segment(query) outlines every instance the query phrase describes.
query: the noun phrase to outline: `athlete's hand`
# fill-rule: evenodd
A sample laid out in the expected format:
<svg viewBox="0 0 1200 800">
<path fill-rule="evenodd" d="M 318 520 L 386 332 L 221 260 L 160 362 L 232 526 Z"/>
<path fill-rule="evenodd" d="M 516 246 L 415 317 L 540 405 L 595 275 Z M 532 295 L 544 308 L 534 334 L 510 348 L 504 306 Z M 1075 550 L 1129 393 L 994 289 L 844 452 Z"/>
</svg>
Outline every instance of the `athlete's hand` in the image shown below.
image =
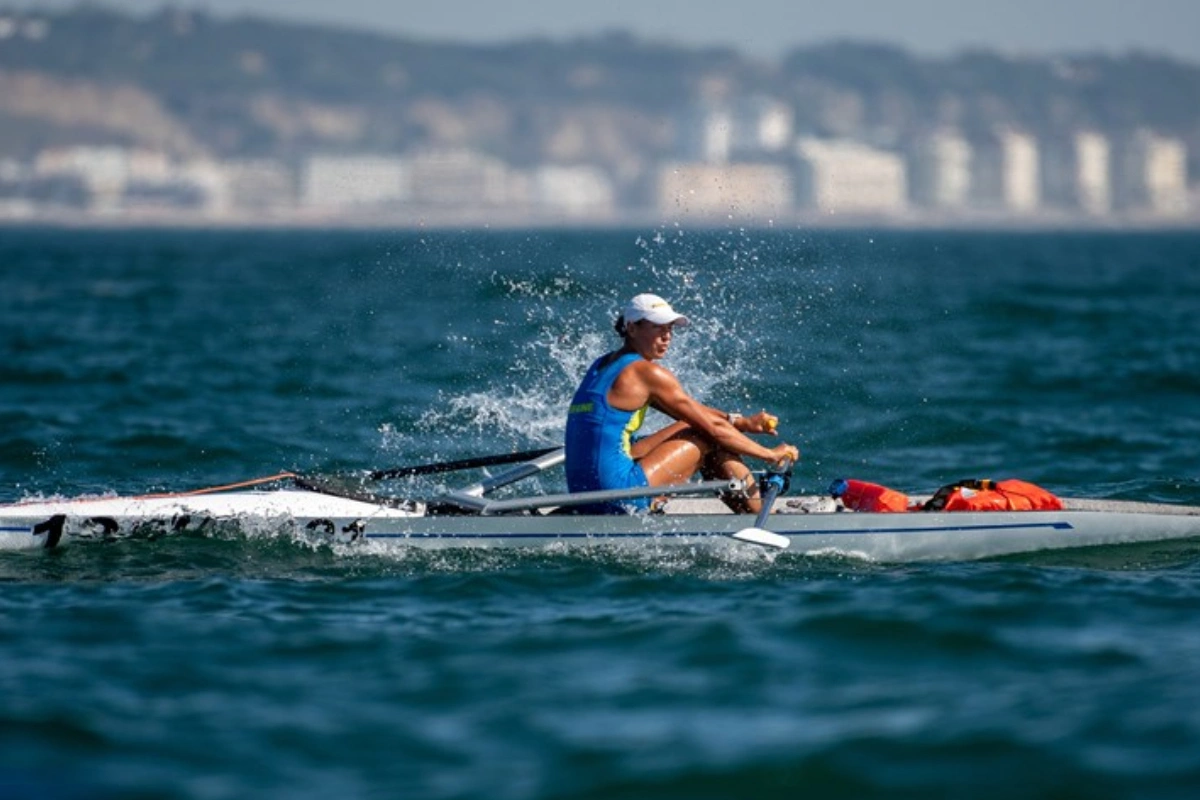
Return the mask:
<svg viewBox="0 0 1200 800">
<path fill-rule="evenodd" d="M 745 419 L 743 432 L 749 433 L 777 435 L 778 417 L 770 414 L 764 410 L 747 417 Z"/>
<path fill-rule="evenodd" d="M 793 464 L 799 461 L 800 455 L 798 448 L 789 444 L 781 444 L 771 449 L 772 457 L 772 463 L 776 466 L 781 466 L 785 460 L 790 460 Z"/>
</svg>

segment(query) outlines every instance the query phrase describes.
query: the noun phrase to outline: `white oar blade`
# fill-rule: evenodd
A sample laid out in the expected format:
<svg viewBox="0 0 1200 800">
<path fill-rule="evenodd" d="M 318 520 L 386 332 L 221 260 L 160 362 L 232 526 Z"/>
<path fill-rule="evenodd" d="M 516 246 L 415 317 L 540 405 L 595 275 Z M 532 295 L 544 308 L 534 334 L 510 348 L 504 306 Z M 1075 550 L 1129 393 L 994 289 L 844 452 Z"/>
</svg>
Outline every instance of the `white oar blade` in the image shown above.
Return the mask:
<svg viewBox="0 0 1200 800">
<path fill-rule="evenodd" d="M 732 534 L 732 538 L 772 548 L 785 549 L 789 547 L 791 541 L 785 536 L 756 527 L 750 527 Z"/>
</svg>

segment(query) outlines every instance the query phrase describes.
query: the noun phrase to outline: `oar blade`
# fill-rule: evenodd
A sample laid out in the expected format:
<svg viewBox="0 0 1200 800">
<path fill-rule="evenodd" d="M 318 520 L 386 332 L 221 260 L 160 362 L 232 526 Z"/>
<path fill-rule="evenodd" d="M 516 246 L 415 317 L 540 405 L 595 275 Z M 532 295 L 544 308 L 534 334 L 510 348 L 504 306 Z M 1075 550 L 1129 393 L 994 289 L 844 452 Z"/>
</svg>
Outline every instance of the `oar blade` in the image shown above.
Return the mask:
<svg viewBox="0 0 1200 800">
<path fill-rule="evenodd" d="M 790 546 L 790 540 L 786 537 L 766 530 L 761 526 L 765 524 L 777 496 L 783 490 L 791 469 L 791 459 L 785 459 L 778 469 L 770 472 L 766 480 L 766 490 L 762 499 L 762 506 L 753 526 L 740 530 L 730 536 L 735 539 L 781 550 Z"/>
<path fill-rule="evenodd" d="M 732 534 L 732 538 L 742 541 L 782 550 L 790 547 L 790 538 L 758 527 L 749 527 Z"/>
</svg>

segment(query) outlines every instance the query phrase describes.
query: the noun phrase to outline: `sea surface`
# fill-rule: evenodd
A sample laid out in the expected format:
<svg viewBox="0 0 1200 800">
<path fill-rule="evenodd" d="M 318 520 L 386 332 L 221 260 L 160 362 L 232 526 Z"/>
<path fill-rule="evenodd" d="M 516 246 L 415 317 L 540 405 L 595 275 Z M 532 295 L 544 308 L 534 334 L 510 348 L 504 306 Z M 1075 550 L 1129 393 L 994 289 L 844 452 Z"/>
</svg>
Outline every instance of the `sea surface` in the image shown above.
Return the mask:
<svg viewBox="0 0 1200 800">
<path fill-rule="evenodd" d="M 0 552 L 0 798 L 479 798 L 1194 798 L 1200 796 L 1200 542 L 1060 551 L 978 562 L 901 565 L 763 552 L 757 548 L 559 548 L 527 553 L 329 546 L 250 531 L 75 544 L 52 552 Z M 568 397 L 589 361 L 617 343 L 610 324 L 623 300 L 642 290 L 663 294 L 696 323 L 676 336 L 667 363 L 696 396 L 720 408 L 778 413 L 782 437 L 803 450 L 791 492 L 822 492 L 835 477 L 855 477 L 918 493 L 964 477 L 1022 477 L 1062 494 L 1200 505 L 1200 233 L 1009 233 L 663 229 L 617 231 L 157 231 L 0 229 L 0 501 L 191 489 L 293 470 L 307 475 L 382 468 L 548 446 L 560 441 Z M 461 479 L 451 474 L 403 486 L 430 494 Z M 547 474 L 532 489 L 562 488 Z"/>
</svg>

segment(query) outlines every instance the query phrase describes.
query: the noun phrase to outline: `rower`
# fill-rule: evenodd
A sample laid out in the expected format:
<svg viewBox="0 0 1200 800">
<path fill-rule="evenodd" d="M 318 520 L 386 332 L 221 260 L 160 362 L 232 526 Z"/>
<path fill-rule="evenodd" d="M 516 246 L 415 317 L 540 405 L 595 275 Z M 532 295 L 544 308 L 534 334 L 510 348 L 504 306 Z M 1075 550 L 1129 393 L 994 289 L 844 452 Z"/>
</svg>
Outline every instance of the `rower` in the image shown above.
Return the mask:
<svg viewBox="0 0 1200 800">
<path fill-rule="evenodd" d="M 565 449 L 567 484 L 571 492 L 678 484 L 689 480 L 698 470 L 707 479 L 741 479 L 748 488 L 745 496 L 725 496 L 725 503 L 737 513 L 759 513 L 761 500 L 752 473 L 741 458 L 750 457 L 776 465 L 799 458 L 798 448 L 787 443 L 765 448 L 746 434 L 776 435 L 777 418 L 764 410 L 749 416 L 717 410 L 692 398 L 672 372 L 657 362 L 667 354 L 675 328 L 689 325 L 688 317 L 676 312 L 665 299 L 653 294 L 640 294 L 631 299 L 613 325 L 622 340 L 622 347 L 597 359 L 588 370 L 574 396 L 567 417 Z M 676 421 L 656 432 L 635 440 L 632 435 L 640 428 L 648 409 L 653 407 Z M 621 513 L 647 509 L 649 499 L 581 508 L 584 513 Z"/>
</svg>

